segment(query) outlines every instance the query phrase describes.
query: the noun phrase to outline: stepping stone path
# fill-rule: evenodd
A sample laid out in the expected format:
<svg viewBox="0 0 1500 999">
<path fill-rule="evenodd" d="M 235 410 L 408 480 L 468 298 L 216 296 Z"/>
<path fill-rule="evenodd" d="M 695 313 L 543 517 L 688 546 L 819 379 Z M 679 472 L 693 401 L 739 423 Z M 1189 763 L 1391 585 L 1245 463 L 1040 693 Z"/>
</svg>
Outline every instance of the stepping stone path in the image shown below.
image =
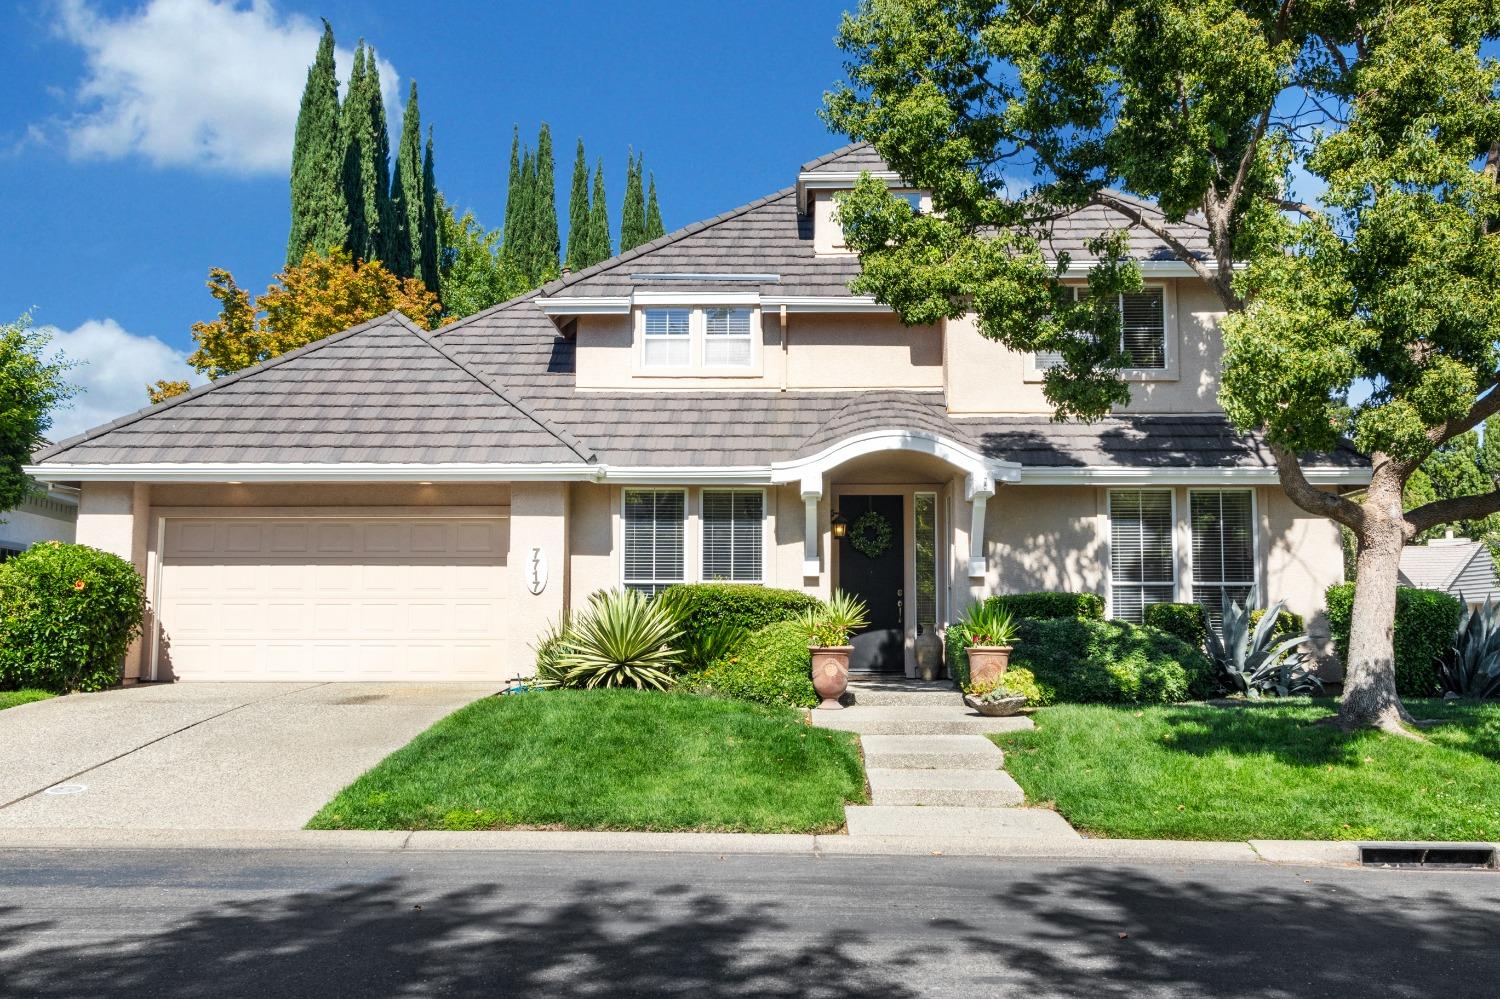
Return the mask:
<svg viewBox="0 0 1500 999">
<path fill-rule="evenodd" d="M 817 726 L 859 733 L 871 792 L 871 805 L 846 805 L 848 835 L 917 838 L 939 845 L 942 841 L 989 842 L 1019 839 L 1079 839 L 1078 833 L 1055 811 L 1024 807 L 1023 789 L 1003 770 L 1004 754 L 986 734 L 1031 729 L 1034 724 L 1026 717 L 987 718 L 971 710 L 949 681 L 869 680 L 850 682 L 843 710 L 811 710 L 812 723 Z"/>
</svg>

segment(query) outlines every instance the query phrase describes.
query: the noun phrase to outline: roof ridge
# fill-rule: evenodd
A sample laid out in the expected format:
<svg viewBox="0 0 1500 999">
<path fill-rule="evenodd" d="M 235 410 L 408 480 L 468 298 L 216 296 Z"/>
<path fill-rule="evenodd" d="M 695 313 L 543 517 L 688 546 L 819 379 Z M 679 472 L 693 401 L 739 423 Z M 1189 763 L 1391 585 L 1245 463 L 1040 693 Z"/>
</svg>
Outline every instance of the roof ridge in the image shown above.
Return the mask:
<svg viewBox="0 0 1500 999">
<path fill-rule="evenodd" d="M 201 397 L 221 388 L 253 376 L 295 358 L 309 354 L 360 333 L 385 325 L 394 317 L 399 321 L 410 321 L 398 310 L 391 311 L 344 330 L 313 341 L 300 347 L 231 373 L 156 404 L 145 407 L 69 437 L 36 452 L 32 456 L 32 462 L 48 460 L 72 448 L 139 421 Z"/>
<path fill-rule="evenodd" d="M 799 168 L 799 172 L 809 172 L 819 167 L 849 155 L 863 148 L 873 148 L 873 143 L 868 140 L 858 140 L 845 145 L 805 163 Z"/>
</svg>

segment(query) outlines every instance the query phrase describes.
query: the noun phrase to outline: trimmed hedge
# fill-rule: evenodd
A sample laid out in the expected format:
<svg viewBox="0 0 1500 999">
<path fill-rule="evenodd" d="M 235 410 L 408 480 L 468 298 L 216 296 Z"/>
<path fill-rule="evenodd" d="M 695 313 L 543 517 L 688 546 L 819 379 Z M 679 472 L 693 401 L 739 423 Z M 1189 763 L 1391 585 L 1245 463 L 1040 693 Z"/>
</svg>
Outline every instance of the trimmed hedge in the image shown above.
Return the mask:
<svg viewBox="0 0 1500 999">
<path fill-rule="evenodd" d="M 821 606 L 817 599 L 802 592 L 741 583 L 676 584 L 663 592 L 682 610 L 682 624 L 685 629 L 701 628 L 727 623 L 753 633 L 771 624 L 798 618 L 805 610 Z"/>
<path fill-rule="evenodd" d="M 811 680 L 811 664 L 807 634 L 799 621 L 782 621 L 767 626 L 751 634 L 740 651 L 724 658 L 687 680 L 691 687 L 701 693 L 728 697 L 765 704 L 795 707 L 812 707 L 819 703 Z"/>
<path fill-rule="evenodd" d="M 1275 638 L 1287 638 L 1306 634 L 1306 624 L 1305 619 L 1302 615 L 1283 609 L 1278 617 L 1278 621 L 1273 633 Z M 1261 608 L 1251 609 L 1250 616 L 1250 622 L 1252 630 L 1258 626 L 1267 610 Z"/>
<path fill-rule="evenodd" d="M 1133 625 L 1126 622 L 1084 619 L 1026 620 L 1021 626 L 1021 634 L 1011 658 L 1012 665 L 1031 670 L 1046 703 L 1169 703 L 1210 696 L 1216 691 L 1212 665 L 1205 655 L 1179 638 L 1154 627 Z"/>
<path fill-rule="evenodd" d="M 1046 619 L 1085 618 L 1103 620 L 1105 608 L 1104 599 L 1095 593 L 1079 593 L 1048 591 L 1032 592 L 1000 595 L 989 598 L 989 602 L 1003 608 L 1016 617 L 1037 620 Z"/>
<path fill-rule="evenodd" d="M 145 604 L 144 581 L 131 563 L 113 554 L 83 545 L 43 542 L 0 565 L 0 688 L 36 688 L 58 693 L 102 690 L 120 682 L 124 653 L 140 631 Z"/>
<path fill-rule="evenodd" d="M 1157 628 L 1179 638 L 1195 649 L 1205 649 L 1208 624 L 1207 614 L 1200 605 L 1193 603 L 1158 603 L 1146 605 L 1142 619 L 1145 625 Z"/>
<path fill-rule="evenodd" d="M 1441 695 L 1436 658 L 1452 644 L 1464 607 L 1457 599 L 1439 591 L 1398 586 L 1394 632 L 1395 677 L 1398 693 L 1404 697 L 1432 697 Z M 1331 632 L 1340 661 L 1347 666 L 1354 593 L 1354 583 L 1332 585 L 1326 592 L 1327 611 Z"/>
</svg>

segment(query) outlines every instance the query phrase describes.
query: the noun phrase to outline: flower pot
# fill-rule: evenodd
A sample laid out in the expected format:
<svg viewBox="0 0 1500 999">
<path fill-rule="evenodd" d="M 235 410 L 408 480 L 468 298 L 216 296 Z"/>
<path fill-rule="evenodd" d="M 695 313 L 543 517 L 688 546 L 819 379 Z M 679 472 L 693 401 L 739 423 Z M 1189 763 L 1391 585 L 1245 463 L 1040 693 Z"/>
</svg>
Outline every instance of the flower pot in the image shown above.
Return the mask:
<svg viewBox="0 0 1500 999">
<path fill-rule="evenodd" d="M 1023 695 L 1011 695 L 986 701 L 966 695 L 964 699 L 965 704 L 982 715 L 989 717 L 1002 717 L 1017 714 L 1025 705 L 1027 698 Z"/>
<path fill-rule="evenodd" d="M 971 686 L 979 687 L 997 679 L 1005 673 L 1013 646 L 983 646 L 975 645 L 968 648 L 969 668 L 969 682 Z"/>
<path fill-rule="evenodd" d="M 831 647 L 810 647 L 811 670 L 814 689 L 821 699 L 819 709 L 843 709 L 839 699 L 847 688 L 849 657 L 853 650 L 852 645 Z"/>
</svg>

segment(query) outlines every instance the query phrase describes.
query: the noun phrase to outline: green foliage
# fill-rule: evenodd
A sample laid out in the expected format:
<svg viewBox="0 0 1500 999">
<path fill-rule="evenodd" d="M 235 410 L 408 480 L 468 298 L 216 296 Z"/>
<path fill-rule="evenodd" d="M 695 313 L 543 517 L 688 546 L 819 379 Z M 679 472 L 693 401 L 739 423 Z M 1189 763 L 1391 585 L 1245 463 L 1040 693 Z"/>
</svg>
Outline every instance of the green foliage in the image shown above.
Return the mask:
<svg viewBox="0 0 1500 999">
<path fill-rule="evenodd" d="M 1001 604 L 994 601 L 985 601 L 970 605 L 961 620 L 951 627 L 960 634 L 966 646 L 1009 646 L 1016 640 L 1019 619 Z"/>
<path fill-rule="evenodd" d="M 139 634 L 145 605 L 144 582 L 133 566 L 118 556 L 83 545 L 42 542 L 0 566 L 0 687 L 31 687 L 57 692 L 102 690 L 119 682 L 123 657 L 131 641 Z"/>
<path fill-rule="evenodd" d="M 1273 632 L 1273 637 L 1280 638 L 1285 638 L 1297 635 L 1305 635 L 1307 631 L 1304 617 L 1289 610 L 1282 609 L 1277 617 L 1277 622 Z M 1252 628 L 1257 627 L 1268 610 L 1261 608 L 1255 608 L 1249 611 L 1249 623 Z"/>
<path fill-rule="evenodd" d="M 794 707 L 814 707 L 818 702 L 811 680 L 811 663 L 807 634 L 800 621 L 783 621 L 768 625 L 750 635 L 739 650 L 713 664 L 689 681 L 700 692 L 766 704 Z"/>
<path fill-rule="evenodd" d="M 583 139 L 579 137 L 571 181 L 569 203 L 569 221 L 566 258 L 567 267 L 574 272 L 580 271 L 595 262 L 591 255 L 589 223 L 589 176 Z"/>
<path fill-rule="evenodd" d="M 1047 703 L 1169 703 L 1209 695 L 1214 691 L 1213 668 L 1205 656 L 1176 637 L 1158 629 L 1116 621 L 1064 618 L 1024 621 L 1011 660 L 1013 666 L 1031 670 Z"/>
<path fill-rule="evenodd" d="M 550 624 L 533 646 L 535 657 L 535 672 L 530 685 L 545 689 L 555 689 L 569 686 L 567 675 L 568 670 L 563 661 L 571 634 L 571 618 L 565 613 L 559 620 Z"/>
<path fill-rule="evenodd" d="M 627 158 L 627 174 L 620 235 L 620 252 L 624 253 L 647 241 L 646 232 L 646 207 L 643 186 L 643 157 L 631 152 Z"/>
<path fill-rule="evenodd" d="M 1220 630 L 1209 629 L 1207 633 L 1207 651 L 1218 670 L 1221 682 L 1226 682 L 1232 691 L 1253 698 L 1264 696 L 1319 696 L 1324 690 L 1308 657 L 1300 650 L 1307 637 L 1304 633 L 1280 639 L 1276 632 L 1282 617 L 1282 606 L 1279 602 L 1262 615 L 1259 625 L 1252 624 L 1252 614 L 1239 604 L 1232 601 L 1224 611 Z"/>
<path fill-rule="evenodd" d="M 0 690 L 0 710 L 38 701 L 49 699 L 55 695 L 48 691 L 27 688 L 16 690 Z"/>
<path fill-rule="evenodd" d="M 390 140 L 375 51 L 361 41 L 357 49 L 342 111 L 341 137 L 344 143 L 344 190 L 349 213 L 349 234 L 347 247 L 356 262 L 390 259 L 395 228 L 390 199 Z"/>
<path fill-rule="evenodd" d="M 1159 603 L 1147 605 L 1144 610 L 1143 623 L 1174 635 L 1195 649 L 1204 649 L 1208 631 L 1208 619 L 1203 607 L 1194 603 Z"/>
<path fill-rule="evenodd" d="M 842 590 L 836 590 L 829 600 L 817 607 L 805 611 L 801 620 L 804 636 L 812 646 L 825 648 L 846 646 L 854 633 L 868 625 L 868 608 L 863 600 Z"/>
<path fill-rule="evenodd" d="M 602 261 L 612 256 L 609 218 L 603 170 L 602 158 L 597 161 L 594 176 L 588 225 L 589 237 L 589 256 L 592 262 Z"/>
<path fill-rule="evenodd" d="M 500 231 L 486 231 L 469 211 L 458 218 L 442 196 L 438 195 L 436 203 L 440 249 L 440 280 L 444 319 L 458 319 L 478 312 L 523 293 L 528 289 L 526 279 L 500 250 Z"/>
<path fill-rule="evenodd" d="M 1482 444 L 1478 432 L 1470 431 L 1443 444 L 1424 460 L 1407 481 L 1403 495 L 1403 508 L 1409 511 L 1432 501 L 1487 493 L 1500 481 L 1500 467 L 1493 464 L 1500 440 L 1492 439 L 1491 435 L 1500 436 L 1500 417 L 1490 417 L 1485 423 L 1485 440 Z M 1459 536 L 1490 542 L 1492 547 L 1500 537 L 1500 514 L 1491 514 L 1483 518 L 1461 520 L 1449 525 L 1432 527 L 1416 535 L 1412 540 L 1420 542 L 1443 536 L 1450 527 Z"/>
<path fill-rule="evenodd" d="M 1469 698 L 1500 698 L 1500 608 L 1488 598 L 1480 609 L 1466 607 L 1456 633 L 1449 647 L 1440 653 L 1438 663 L 1439 683 L 1444 693 Z"/>
<path fill-rule="evenodd" d="M 591 689 L 597 687 L 633 687 L 641 689 L 664 689 L 674 682 L 673 673 L 680 664 L 680 655 L 672 645 L 682 632 L 678 621 L 665 609 L 654 604 L 636 590 L 599 591 L 591 596 L 589 608 L 572 623 L 563 642 L 560 664 L 566 671 L 566 685 Z"/>
<path fill-rule="evenodd" d="M 29 314 L 23 314 L 14 322 L 0 325 L 0 511 L 12 509 L 29 497 L 38 487 L 23 470 L 31 461 L 32 453 L 47 443 L 46 434 L 51 426 L 53 410 L 73 396 L 77 390 L 66 381 L 66 372 L 74 365 L 55 356 L 50 349 L 51 335 L 33 327 Z"/>
<path fill-rule="evenodd" d="M 291 194 L 291 225 L 286 258 L 287 265 L 299 264 L 309 250 L 322 254 L 345 246 L 349 235 L 348 207 L 343 182 L 344 158 L 334 52 L 335 44 L 331 27 L 325 19 L 315 59 L 308 71 L 295 131 L 290 182 Z"/>
<path fill-rule="evenodd" d="M 422 260 L 424 240 L 427 227 L 435 225 L 435 219 L 424 216 L 428 201 L 424 187 L 426 178 L 424 163 L 417 85 L 414 79 L 410 84 L 408 99 L 404 110 L 401 135 L 398 143 L 390 197 L 393 226 L 390 244 L 390 266 L 393 272 L 402 277 L 422 277 Z"/>
<path fill-rule="evenodd" d="M 1429 697 L 1439 692 L 1437 658 L 1450 646 L 1464 609 L 1457 599 L 1437 591 L 1398 586 L 1394 630 L 1394 669 L 1397 690 L 1402 697 Z M 1331 585 L 1326 592 L 1327 613 L 1331 632 L 1340 659 L 1347 662 L 1354 596 L 1353 583 Z"/>
<path fill-rule="evenodd" d="M 820 606 L 817 599 L 799 591 L 739 583 L 698 583 L 672 585 L 656 598 L 658 602 L 666 601 L 679 616 L 685 631 L 699 630 L 719 624 L 734 626 L 749 632 L 757 631 L 770 624 L 798 619 L 806 610 Z"/>
<path fill-rule="evenodd" d="M 654 174 L 650 174 L 646 213 L 645 238 L 648 243 L 666 234 L 658 202 L 657 191 L 654 179 Z"/>
<path fill-rule="evenodd" d="M 432 130 L 429 125 L 423 158 L 422 212 L 423 224 L 420 242 L 420 256 L 418 260 L 418 275 L 428 290 L 436 294 L 440 292 L 440 261 L 441 253 L 439 232 L 438 195 L 436 185 Z"/>
<path fill-rule="evenodd" d="M 1104 619 L 1105 602 L 1098 594 L 1043 591 L 1034 592 L 998 595 L 990 598 L 989 602 L 1003 608 L 1016 617 L 1032 619 L 1081 618 Z"/>
<path fill-rule="evenodd" d="M 960 689 L 968 689 L 970 678 L 968 659 L 968 642 L 962 630 L 956 626 L 951 625 L 946 628 L 944 637 L 945 659 L 949 676 Z"/>
<path fill-rule="evenodd" d="M 1041 706 L 1047 703 L 1045 695 L 1033 672 L 1029 669 L 1021 667 L 1007 668 L 1001 678 L 1001 690 L 1011 694 L 1018 694 L 1025 697 L 1027 706 Z"/>
<path fill-rule="evenodd" d="M 556 172 L 549 124 L 543 122 L 539 129 L 533 175 L 530 182 L 533 186 L 533 234 L 531 240 L 531 255 L 528 261 L 527 273 L 536 285 L 555 279 L 560 272 L 560 240 L 555 195 L 555 182 Z"/>
</svg>

